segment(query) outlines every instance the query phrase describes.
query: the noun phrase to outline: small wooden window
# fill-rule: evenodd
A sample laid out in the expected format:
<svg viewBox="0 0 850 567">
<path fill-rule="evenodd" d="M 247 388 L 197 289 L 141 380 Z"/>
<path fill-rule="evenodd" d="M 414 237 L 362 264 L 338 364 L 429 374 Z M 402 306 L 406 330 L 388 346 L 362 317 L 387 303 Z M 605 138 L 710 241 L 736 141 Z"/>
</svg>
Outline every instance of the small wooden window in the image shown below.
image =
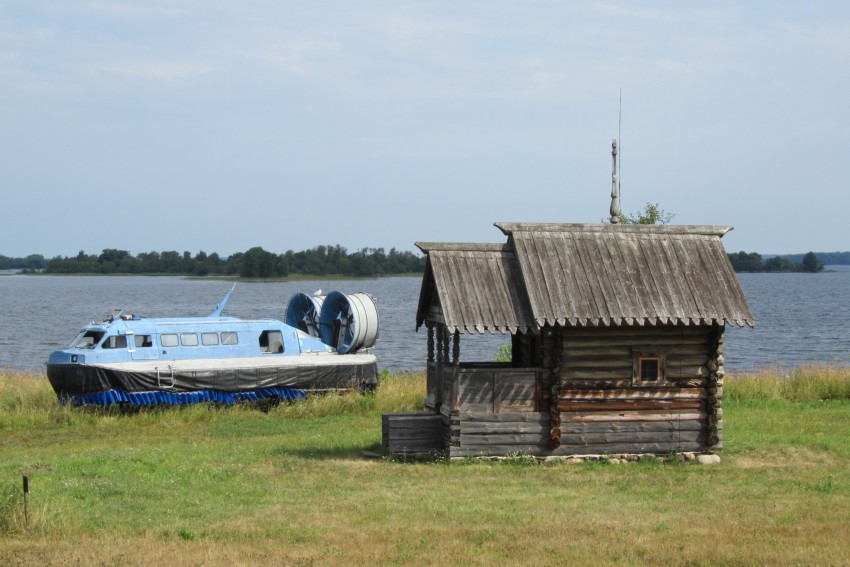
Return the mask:
<svg viewBox="0 0 850 567">
<path fill-rule="evenodd" d="M 633 384 L 650 386 L 655 385 L 663 385 L 666 381 L 666 353 L 640 349 L 642 350 L 633 350 Z"/>
</svg>

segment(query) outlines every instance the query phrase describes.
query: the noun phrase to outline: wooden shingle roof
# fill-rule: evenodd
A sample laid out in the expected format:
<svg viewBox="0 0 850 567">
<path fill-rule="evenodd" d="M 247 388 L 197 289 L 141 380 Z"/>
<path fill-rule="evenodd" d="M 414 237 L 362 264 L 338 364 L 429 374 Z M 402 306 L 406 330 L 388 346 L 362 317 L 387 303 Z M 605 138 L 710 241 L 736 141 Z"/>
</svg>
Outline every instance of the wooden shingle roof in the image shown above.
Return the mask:
<svg viewBox="0 0 850 567">
<path fill-rule="evenodd" d="M 438 243 L 424 243 L 416 242 L 417 246 L 428 255 L 425 276 L 423 280 L 417 317 L 417 329 L 427 317 L 443 323 L 453 332 L 515 332 L 519 330 L 525 332 L 536 326 L 523 286 L 516 283 L 523 281 L 515 252 L 504 244 Z"/>
<path fill-rule="evenodd" d="M 508 237 L 507 244 L 416 243 L 429 256 L 417 316 L 417 328 L 428 318 L 442 321 L 454 332 L 529 330 L 548 325 L 574 326 L 595 325 L 721 324 L 754 325 L 752 314 L 720 240 L 730 228 L 717 226 L 495 223 Z"/>
</svg>

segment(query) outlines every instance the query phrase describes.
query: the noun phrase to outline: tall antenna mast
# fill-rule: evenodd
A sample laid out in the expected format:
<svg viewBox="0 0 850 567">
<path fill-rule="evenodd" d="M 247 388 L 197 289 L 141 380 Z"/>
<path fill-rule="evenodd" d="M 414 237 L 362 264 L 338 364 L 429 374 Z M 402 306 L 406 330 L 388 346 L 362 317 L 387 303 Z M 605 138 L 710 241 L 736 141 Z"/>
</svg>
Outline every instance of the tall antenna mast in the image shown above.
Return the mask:
<svg viewBox="0 0 850 567">
<path fill-rule="evenodd" d="M 622 196 L 621 187 L 621 172 L 622 156 L 621 137 L 622 115 L 622 88 L 620 88 L 619 95 L 619 106 L 618 129 L 618 136 L 617 138 L 620 157 L 618 163 L 617 174 L 618 196 L 620 197 Z"/>
<path fill-rule="evenodd" d="M 622 95 L 620 89 L 620 109 L 618 121 L 618 138 L 612 141 L 612 184 L 610 214 L 610 224 L 618 224 L 621 212 L 620 205 L 620 200 L 619 171 L 617 159 L 622 115 Z"/>
</svg>

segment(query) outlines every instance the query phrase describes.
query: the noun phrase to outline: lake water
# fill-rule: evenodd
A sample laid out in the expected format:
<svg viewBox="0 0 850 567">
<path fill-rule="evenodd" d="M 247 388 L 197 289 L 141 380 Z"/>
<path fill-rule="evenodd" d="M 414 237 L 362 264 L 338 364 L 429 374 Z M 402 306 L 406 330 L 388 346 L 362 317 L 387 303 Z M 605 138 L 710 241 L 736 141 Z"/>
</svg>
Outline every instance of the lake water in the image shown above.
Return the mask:
<svg viewBox="0 0 850 567">
<path fill-rule="evenodd" d="M 42 370 L 50 351 L 66 347 L 82 325 L 93 320 L 101 320 L 115 307 L 143 316 L 206 315 L 212 311 L 232 284 L 220 281 L 145 276 L 83 277 L 0 275 L 0 366 L 20 370 Z M 726 337 L 726 367 L 731 371 L 812 363 L 850 364 L 850 267 L 840 266 L 820 274 L 739 274 L 739 279 L 756 318 L 756 329 L 728 327 Z M 415 332 L 415 318 L 421 280 L 417 278 L 382 278 L 365 280 L 240 283 L 226 306 L 225 315 L 247 318 L 283 318 L 288 300 L 294 293 L 339 290 L 347 293 L 366 292 L 377 298 L 381 336 L 374 350 L 382 369 L 420 369 L 425 367 L 427 334 L 424 328 Z M 508 335 L 461 335 L 461 361 L 492 361 L 498 348 L 510 340 Z"/>
</svg>

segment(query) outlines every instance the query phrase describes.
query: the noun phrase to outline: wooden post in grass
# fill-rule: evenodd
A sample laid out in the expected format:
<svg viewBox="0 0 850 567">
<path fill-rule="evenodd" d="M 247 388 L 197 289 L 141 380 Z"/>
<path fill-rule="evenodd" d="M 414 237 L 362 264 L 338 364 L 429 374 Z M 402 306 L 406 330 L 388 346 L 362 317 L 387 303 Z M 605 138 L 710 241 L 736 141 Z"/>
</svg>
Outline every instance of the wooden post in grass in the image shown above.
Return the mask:
<svg viewBox="0 0 850 567">
<path fill-rule="evenodd" d="M 25 524 L 25 531 L 29 532 L 28 531 L 28 501 L 29 485 L 29 481 L 28 476 L 24 475 L 23 478 L 23 486 L 24 502 Z"/>
</svg>

